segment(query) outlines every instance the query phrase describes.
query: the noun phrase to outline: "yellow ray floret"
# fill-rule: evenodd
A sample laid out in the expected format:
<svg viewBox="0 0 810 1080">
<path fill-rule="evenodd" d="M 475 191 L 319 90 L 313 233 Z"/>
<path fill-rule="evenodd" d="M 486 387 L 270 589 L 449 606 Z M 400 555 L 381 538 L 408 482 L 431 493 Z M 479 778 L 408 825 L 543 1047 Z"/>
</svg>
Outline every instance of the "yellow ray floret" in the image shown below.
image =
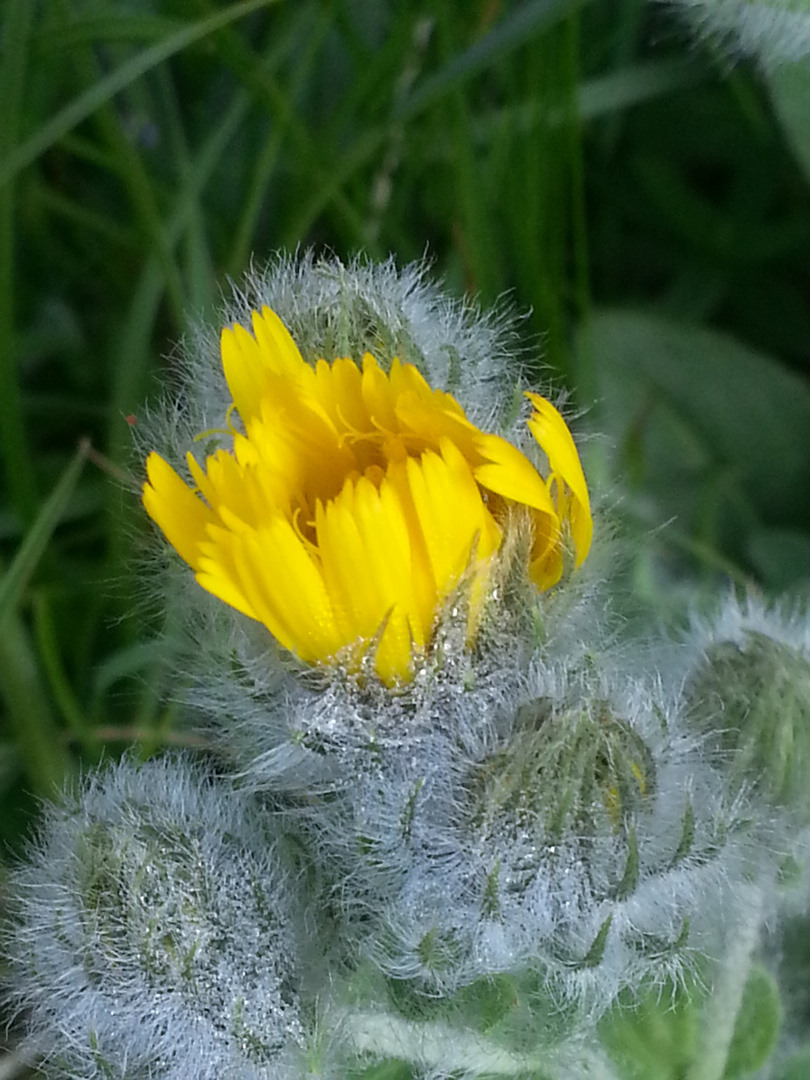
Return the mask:
<svg viewBox="0 0 810 1080">
<path fill-rule="evenodd" d="M 527 425 L 548 459 L 548 476 L 542 476 L 524 454 L 505 439 L 476 429 L 453 396 L 430 386 L 414 366 L 395 361 L 386 373 L 372 355 L 307 364 L 278 315 L 266 308 L 252 315 L 252 334 L 239 325 L 222 330 L 222 367 L 245 433 L 234 433 L 232 447 L 207 456 L 204 467 L 189 453 L 187 463 L 195 488 L 190 487 L 158 453 L 148 455 L 144 507 L 208 592 L 267 627 L 280 644 L 310 663 L 329 662 L 339 655 L 351 667 L 372 647 L 377 674 L 388 685 L 412 678 L 414 657 L 425 651 L 439 608 L 461 581 L 468 582 L 472 632 L 509 507 L 523 506 L 535 526 L 529 574 L 540 589 L 550 588 L 562 575 L 564 547 L 571 543 L 576 567 L 587 557 L 593 527 L 587 489 L 574 441 L 558 410 L 538 394 L 526 394 L 534 408 Z"/>
</svg>

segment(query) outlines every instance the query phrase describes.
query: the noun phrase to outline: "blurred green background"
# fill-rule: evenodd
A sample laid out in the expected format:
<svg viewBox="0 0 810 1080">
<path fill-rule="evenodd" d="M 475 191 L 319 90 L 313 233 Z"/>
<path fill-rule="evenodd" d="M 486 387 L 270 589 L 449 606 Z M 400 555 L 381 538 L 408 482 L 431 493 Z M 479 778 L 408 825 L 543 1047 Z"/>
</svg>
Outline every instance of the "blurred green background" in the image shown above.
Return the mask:
<svg viewBox="0 0 810 1080">
<path fill-rule="evenodd" d="M 251 261 L 297 245 L 408 261 L 428 253 L 451 292 L 475 291 L 487 306 L 505 294 L 527 316 L 520 330 L 538 357 L 537 382 L 570 389 L 582 432 L 602 433 L 584 444 L 588 472 L 633 540 L 627 587 L 665 613 L 729 580 L 773 593 L 808 590 L 810 566 L 810 68 L 796 66 L 769 73 L 729 60 L 714 43 L 697 41 L 675 7 L 632 0 L 424 0 L 244 0 L 3 0 L 0 13 L 0 840 L 7 860 L 37 804 L 68 773 L 136 741 L 146 752 L 185 737 L 173 730 L 170 692 L 176 681 L 157 620 L 147 612 L 134 553 L 149 529 L 132 491 L 131 425 L 159 389 L 168 354 L 191 316 L 205 315 Z"/>
</svg>

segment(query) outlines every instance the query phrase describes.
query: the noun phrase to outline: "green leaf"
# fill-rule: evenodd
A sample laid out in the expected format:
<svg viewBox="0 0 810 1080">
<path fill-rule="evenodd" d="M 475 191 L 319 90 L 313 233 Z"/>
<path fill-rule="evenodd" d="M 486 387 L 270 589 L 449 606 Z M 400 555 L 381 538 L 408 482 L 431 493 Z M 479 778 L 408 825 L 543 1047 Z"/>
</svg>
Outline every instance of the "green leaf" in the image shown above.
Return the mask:
<svg viewBox="0 0 810 1080">
<path fill-rule="evenodd" d="M 623 1002 L 616 1005 L 600 1025 L 599 1033 L 603 1045 L 618 1068 L 622 1080 L 681 1080 L 691 1062 L 696 1044 L 699 1016 L 699 1008 L 692 994 L 682 989 L 675 995 L 654 991 L 637 1004 Z"/>
<path fill-rule="evenodd" d="M 631 826 L 628 837 L 628 854 L 624 874 L 614 893 L 615 897 L 621 900 L 626 899 L 636 888 L 639 875 L 639 859 L 638 846 L 635 826 Z"/>
<path fill-rule="evenodd" d="M 672 860 L 673 867 L 688 855 L 691 850 L 694 839 L 695 831 L 695 822 L 694 811 L 691 804 L 691 800 L 687 794 L 686 802 L 684 812 L 681 837 Z"/>
<path fill-rule="evenodd" d="M 598 405 L 597 421 L 618 448 L 618 470 L 626 484 L 645 495 L 649 528 L 675 517 L 675 529 L 688 534 L 694 544 L 739 559 L 745 556 L 745 539 L 752 529 L 761 525 L 808 527 L 810 523 L 806 494 L 810 487 L 810 387 L 772 358 L 715 331 L 632 310 L 604 310 L 595 314 L 580 335 L 577 351 L 595 374 Z"/>
<path fill-rule="evenodd" d="M 585 968 L 597 967 L 601 962 L 607 942 L 612 922 L 613 916 L 611 913 L 603 922 L 592 943 L 586 955 L 579 963 L 573 966 Z"/>
<path fill-rule="evenodd" d="M 794 153 L 806 176 L 810 181 L 810 61 L 804 60 L 799 62 L 780 65 L 772 69 L 767 75 L 771 97 L 775 110 Z"/>
<path fill-rule="evenodd" d="M 749 975 L 736 1021 L 723 1080 L 735 1080 L 756 1072 L 763 1067 L 775 1047 L 782 1020 L 782 1006 L 776 982 L 769 973 L 760 967 L 754 966 Z"/>
<path fill-rule="evenodd" d="M 801 1050 L 793 1054 L 785 1061 L 780 1064 L 772 1075 L 772 1080 L 806 1080 L 810 1075 L 810 1046 L 806 1046 Z"/>
</svg>

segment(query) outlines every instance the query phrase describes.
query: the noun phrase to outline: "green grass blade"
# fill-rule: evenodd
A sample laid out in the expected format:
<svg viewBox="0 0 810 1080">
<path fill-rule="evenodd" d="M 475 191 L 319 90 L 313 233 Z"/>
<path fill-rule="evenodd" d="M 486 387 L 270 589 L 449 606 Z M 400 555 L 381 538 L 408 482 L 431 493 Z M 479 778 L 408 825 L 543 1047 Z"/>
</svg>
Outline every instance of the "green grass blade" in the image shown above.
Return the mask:
<svg viewBox="0 0 810 1080">
<path fill-rule="evenodd" d="M 191 194 L 183 244 L 183 259 L 186 307 L 200 318 L 213 309 L 215 272 L 213 254 L 210 247 L 204 212 L 200 199 L 201 191 L 190 181 L 193 165 L 181 110 L 169 70 L 165 65 L 155 73 L 163 112 L 166 117 L 167 141 L 181 185 Z"/>
<path fill-rule="evenodd" d="M 45 211 L 87 232 L 96 234 L 100 241 L 116 248 L 133 251 L 138 249 L 138 238 L 135 231 L 119 224 L 109 215 L 101 214 L 77 200 L 63 195 L 57 190 L 45 184 L 32 185 L 32 195 L 38 205 Z"/>
<path fill-rule="evenodd" d="M 395 119 L 411 118 L 442 97 L 461 82 L 484 70 L 510 52 L 525 45 L 532 35 L 545 31 L 588 0 L 535 0 L 523 5 L 497 23 L 491 31 L 460 53 L 451 58 L 440 71 L 425 80 L 394 112 Z"/>
<path fill-rule="evenodd" d="M 75 19 L 54 29 L 45 29 L 34 35 L 31 43 L 34 59 L 50 61 L 60 54 L 73 51 L 76 47 L 114 42 L 138 42 L 164 39 L 181 28 L 182 24 L 177 20 L 160 16 L 134 15 L 124 12 L 107 15 Z"/>
<path fill-rule="evenodd" d="M 116 351 L 117 360 L 114 372 L 109 413 L 113 425 L 107 444 L 113 460 L 118 461 L 124 446 L 131 442 L 130 432 L 120 418 L 140 406 L 146 388 L 144 384 L 147 356 L 164 284 L 157 259 L 153 254 L 146 262 L 133 296 Z M 188 170 L 163 228 L 165 245 L 170 249 L 176 246 L 198 205 L 199 197 L 243 119 L 250 105 L 249 94 L 242 92 L 234 96 L 232 103 L 195 157 L 189 161 Z"/>
<path fill-rule="evenodd" d="M 109 407 L 111 423 L 106 442 L 108 455 L 116 462 L 126 461 L 132 444 L 131 432 L 122 417 L 140 408 L 147 391 L 146 381 L 151 357 L 150 346 L 165 284 L 157 257 L 153 254 L 146 259 L 130 303 L 127 316 L 116 344 Z M 249 108 L 250 99 L 246 91 L 237 94 L 220 122 L 190 164 L 186 181 L 178 194 L 164 228 L 166 245 L 170 249 L 177 245 L 198 200 L 198 196 L 208 181 Z M 121 576 L 126 560 L 124 549 L 131 539 L 123 522 L 131 519 L 131 503 L 120 489 L 110 490 L 108 557 L 113 574 Z"/>
<path fill-rule="evenodd" d="M 288 87 L 271 72 L 262 69 L 261 61 L 238 34 L 229 28 L 218 39 L 218 50 L 223 61 L 251 94 L 259 107 L 266 109 L 277 129 L 283 132 L 296 168 L 309 176 L 309 185 L 318 189 L 329 186 L 330 196 L 323 205 L 334 204 L 334 211 L 351 243 L 361 244 L 364 236 L 364 221 L 352 202 L 344 193 L 340 185 L 330 184 L 333 170 L 328 148 L 312 129 L 311 125 L 299 116 Z M 329 24 L 325 14 L 316 12 L 309 33 L 309 42 L 304 52 L 320 47 L 329 28 Z M 296 247 L 301 241 L 304 232 L 295 233 L 287 229 L 287 246 Z"/>
<path fill-rule="evenodd" d="M 578 113 L 582 121 L 600 120 L 700 81 L 701 73 L 694 63 L 678 60 L 656 60 L 633 65 L 621 70 L 582 81 L 577 88 Z M 530 100 L 490 110 L 474 123 L 473 133 L 476 144 L 488 146 L 504 123 L 509 123 L 513 132 L 523 136 L 532 134 L 538 126 L 557 126 L 566 120 L 563 110 L 551 108 L 541 100 Z"/>
<path fill-rule="evenodd" d="M 650 61 L 629 66 L 621 70 L 581 82 L 579 90 L 579 110 L 582 120 L 590 120 L 620 112 L 630 107 L 696 83 L 701 77 L 700 69 L 693 63 L 679 59 Z"/>
<path fill-rule="evenodd" d="M 497 297 L 503 277 L 503 270 L 499 258 L 500 250 L 494 235 L 488 188 L 482 181 L 479 162 L 476 157 L 471 135 L 472 120 L 464 85 L 450 81 L 447 85 L 451 88 L 445 103 L 448 129 L 451 133 L 453 170 L 458 211 L 458 225 L 468 287 L 483 299 L 483 303 L 492 303 Z M 445 64 L 445 71 L 453 67 L 453 28 L 449 12 L 445 10 L 439 21 L 439 34 L 445 54 L 452 58 Z"/>
<path fill-rule="evenodd" d="M 32 521 L 36 508 L 36 481 L 23 414 L 16 362 L 17 352 L 14 330 L 14 286 L 15 193 L 13 184 L 0 185 L 0 454 L 4 459 L 4 470 L 11 501 L 22 522 Z M 28 0 L 9 0 L 5 14 L 3 49 L 0 59 L 0 86 L 2 90 L 2 105 L 0 109 L 0 162 L 8 159 L 16 143 L 24 101 L 28 49 L 34 5 Z"/>
<path fill-rule="evenodd" d="M 256 227 L 272 176 L 280 159 L 285 142 L 285 127 L 283 123 L 271 123 L 262 147 L 257 150 L 246 193 L 225 264 L 230 274 L 236 276 L 242 272 L 249 259 Z M 307 35 L 307 46 L 297 58 L 296 69 L 290 81 L 290 101 L 295 102 L 305 87 L 320 54 L 328 23 L 322 18 Z M 266 59 L 267 66 L 272 68 L 277 58 L 275 45 Z M 299 29 L 297 23 L 293 28 L 291 36 Z"/>
<path fill-rule="evenodd" d="M 577 108 L 577 89 L 579 82 L 580 28 L 578 15 L 572 15 L 565 26 L 566 48 L 565 52 L 571 101 L 567 119 L 566 139 L 569 162 L 569 176 L 572 264 L 572 302 L 579 324 L 586 321 L 590 307 L 590 287 L 588 241 L 586 214 L 585 177 L 583 155 L 582 118 Z M 575 368 L 569 340 L 567 350 L 569 378 L 583 401 L 589 404 L 595 397 L 595 376 L 587 362 Z"/>
<path fill-rule="evenodd" d="M 389 137 L 390 124 L 411 120 L 426 109 L 453 92 L 465 81 L 523 45 L 535 34 L 543 32 L 589 0 L 536 0 L 523 6 L 502 20 L 484 37 L 462 52 L 451 57 L 438 73 L 428 77 L 409 95 L 392 110 L 390 123 L 364 129 L 338 160 L 333 161 L 327 173 L 313 186 L 311 195 L 293 214 L 281 235 L 281 246 L 295 246 L 307 233 L 317 218 L 332 201 L 341 198 L 344 185 L 376 155 Z M 362 226 L 357 238 L 365 236 Z"/>
<path fill-rule="evenodd" d="M 227 25 L 278 0 L 243 0 L 238 3 L 187 26 L 131 58 L 78 96 L 13 150 L 0 164 L 0 185 L 4 184 L 110 99 L 145 73 L 178 52 Z M 29 0 L 23 0 L 24 7 Z"/>
<path fill-rule="evenodd" d="M 136 675 L 141 676 L 164 664 L 173 658 L 173 648 L 171 643 L 162 637 L 138 641 L 131 645 L 123 647 L 100 663 L 93 673 L 91 699 L 93 703 L 91 711 L 95 715 L 100 715 L 103 700 L 113 686 L 118 682 Z"/>
<path fill-rule="evenodd" d="M 384 143 L 388 136 L 388 128 L 381 126 L 363 133 L 355 142 L 345 155 L 333 164 L 323 181 L 312 185 L 308 196 L 280 232 L 279 247 L 294 249 L 307 234 L 320 214 L 333 202 L 342 197 L 343 187 L 357 172 L 361 170 Z M 362 220 L 356 214 L 356 234 L 359 242 L 364 233 Z"/>
<path fill-rule="evenodd" d="M 0 637 L 0 696 L 5 704 L 7 716 L 29 779 L 36 794 L 53 797 L 69 768 L 69 760 L 60 743 L 58 731 L 30 637 L 21 619 L 14 612 L 5 620 Z"/>
<path fill-rule="evenodd" d="M 4 631 L 5 623 L 17 606 L 71 498 L 87 458 L 87 446 L 82 444 L 65 470 L 51 493 L 41 508 L 4 576 L 0 581 L 0 634 Z"/>
<path fill-rule="evenodd" d="M 74 739 L 80 743 L 85 753 L 91 754 L 96 748 L 97 740 L 86 715 L 76 697 L 63 663 L 51 604 L 44 592 L 38 591 L 34 598 L 34 631 L 40 661 L 52 698 Z"/>
</svg>

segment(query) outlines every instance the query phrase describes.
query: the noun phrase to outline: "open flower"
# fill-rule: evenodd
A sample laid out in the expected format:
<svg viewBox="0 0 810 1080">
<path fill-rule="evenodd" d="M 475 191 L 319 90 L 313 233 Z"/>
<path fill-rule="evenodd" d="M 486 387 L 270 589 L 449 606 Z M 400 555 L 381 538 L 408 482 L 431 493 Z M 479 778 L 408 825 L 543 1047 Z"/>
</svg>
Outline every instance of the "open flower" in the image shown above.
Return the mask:
<svg viewBox="0 0 810 1080">
<path fill-rule="evenodd" d="M 144 507 L 195 574 L 199 584 L 231 606 L 264 624 L 282 645 L 310 663 L 361 655 L 374 642 L 376 672 L 389 685 L 412 676 L 414 655 L 424 652 L 440 605 L 463 580 L 470 583 L 473 608 L 502 539 L 505 514 L 510 506 L 525 506 L 535 529 L 528 573 L 541 590 L 553 586 L 562 575 L 564 549 L 570 537 L 578 567 L 588 554 L 592 528 L 587 488 L 573 439 L 557 409 L 537 394 L 526 394 L 535 409 L 527 424 L 548 458 L 549 472 L 545 479 L 518 449 L 502 437 L 478 430 L 452 395 L 432 389 L 414 366 L 394 360 L 387 374 L 368 352 L 359 364 L 349 357 L 308 365 L 278 316 L 268 308 L 253 313 L 253 336 L 241 325 L 223 329 L 221 343 L 224 373 L 245 433 L 233 432 L 233 450 L 220 449 L 201 466 L 190 452 L 187 457 L 196 492 L 156 452 L 148 455 Z"/>
</svg>

